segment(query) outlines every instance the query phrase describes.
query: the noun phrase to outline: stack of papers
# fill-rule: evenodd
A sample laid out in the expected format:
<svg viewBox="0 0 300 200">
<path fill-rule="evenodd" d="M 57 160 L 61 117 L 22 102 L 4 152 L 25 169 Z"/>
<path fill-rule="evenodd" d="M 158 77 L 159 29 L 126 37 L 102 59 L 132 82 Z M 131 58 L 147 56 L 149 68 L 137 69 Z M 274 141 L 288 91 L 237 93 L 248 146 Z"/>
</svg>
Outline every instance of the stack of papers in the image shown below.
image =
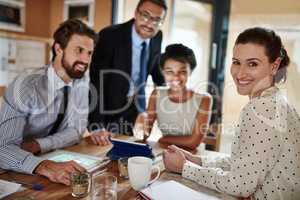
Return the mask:
<svg viewBox="0 0 300 200">
<path fill-rule="evenodd" d="M 139 193 L 144 199 L 149 200 L 181 200 L 185 199 L 192 200 L 220 200 L 220 199 L 214 196 L 209 195 L 205 193 L 195 191 L 175 181 L 168 181 L 163 183 L 154 185 L 150 185 L 150 186 L 140 191 Z"/>
<path fill-rule="evenodd" d="M 18 191 L 21 187 L 21 184 L 19 184 L 3 180 L 0 179 L 0 199 L 1 199 L 13 193 Z"/>
</svg>

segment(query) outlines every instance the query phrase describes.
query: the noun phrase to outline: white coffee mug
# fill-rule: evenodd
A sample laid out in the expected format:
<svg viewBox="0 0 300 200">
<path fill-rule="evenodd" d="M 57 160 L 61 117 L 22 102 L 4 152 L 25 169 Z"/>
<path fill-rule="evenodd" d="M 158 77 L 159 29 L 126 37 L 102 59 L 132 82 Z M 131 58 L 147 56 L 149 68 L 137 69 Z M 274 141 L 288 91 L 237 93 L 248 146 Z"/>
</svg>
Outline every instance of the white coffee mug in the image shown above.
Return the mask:
<svg viewBox="0 0 300 200">
<path fill-rule="evenodd" d="M 153 162 L 150 158 L 137 156 L 136 157 L 132 157 L 128 159 L 128 170 L 130 183 L 133 189 L 138 191 L 139 190 L 147 186 L 155 181 L 159 178 L 160 174 L 160 168 L 157 166 L 152 167 Z M 157 169 L 157 174 L 155 178 L 154 179 L 150 181 L 151 175 L 153 169 Z"/>
</svg>

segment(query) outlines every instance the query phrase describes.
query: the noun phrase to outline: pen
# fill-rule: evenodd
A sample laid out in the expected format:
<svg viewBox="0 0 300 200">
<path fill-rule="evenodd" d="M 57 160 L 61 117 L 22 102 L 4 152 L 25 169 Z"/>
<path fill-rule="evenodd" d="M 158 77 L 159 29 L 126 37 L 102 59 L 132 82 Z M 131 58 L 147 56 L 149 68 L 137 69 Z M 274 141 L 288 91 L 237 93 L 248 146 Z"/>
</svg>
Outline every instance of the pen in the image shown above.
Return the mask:
<svg viewBox="0 0 300 200">
<path fill-rule="evenodd" d="M 38 191 L 40 191 L 44 189 L 44 186 L 42 184 L 36 183 L 34 183 L 30 184 L 32 183 L 27 183 L 22 181 L 16 180 L 14 180 L 14 182 L 27 186 L 28 186 L 32 189 Z"/>
</svg>

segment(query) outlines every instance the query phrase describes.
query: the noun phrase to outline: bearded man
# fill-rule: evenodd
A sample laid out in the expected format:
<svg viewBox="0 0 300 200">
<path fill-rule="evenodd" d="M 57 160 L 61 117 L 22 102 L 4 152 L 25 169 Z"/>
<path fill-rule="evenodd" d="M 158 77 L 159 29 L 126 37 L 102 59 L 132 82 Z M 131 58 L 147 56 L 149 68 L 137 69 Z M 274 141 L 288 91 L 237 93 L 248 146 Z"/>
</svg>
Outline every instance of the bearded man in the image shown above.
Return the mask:
<svg viewBox="0 0 300 200">
<path fill-rule="evenodd" d="M 6 169 L 29 174 L 36 174 L 44 176 L 48 178 L 52 181 L 70 185 L 70 173 L 77 171 L 84 171 L 85 169 L 73 161 L 60 163 L 40 158 L 36 155 L 42 153 L 72 145 L 79 142 L 85 130 L 87 124 L 88 108 L 89 78 L 85 73 L 90 63 L 97 36 L 94 31 L 79 20 L 68 20 L 60 25 L 54 34 L 54 42 L 52 48 L 53 57 L 51 64 L 29 73 L 24 73 L 18 76 L 8 87 L 3 98 L 3 103 L 0 110 L 0 168 Z"/>
</svg>

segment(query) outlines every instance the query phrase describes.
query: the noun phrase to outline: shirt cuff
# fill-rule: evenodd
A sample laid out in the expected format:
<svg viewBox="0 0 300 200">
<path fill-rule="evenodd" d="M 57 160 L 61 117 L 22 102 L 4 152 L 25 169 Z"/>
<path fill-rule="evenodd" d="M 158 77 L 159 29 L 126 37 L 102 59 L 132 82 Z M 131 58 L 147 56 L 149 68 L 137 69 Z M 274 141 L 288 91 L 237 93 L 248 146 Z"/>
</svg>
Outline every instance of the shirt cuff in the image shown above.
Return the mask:
<svg viewBox="0 0 300 200">
<path fill-rule="evenodd" d="M 190 161 L 186 160 L 186 162 L 184 164 L 182 174 L 183 177 L 186 178 L 191 179 L 188 177 L 190 177 L 194 170 L 193 169 L 201 166 L 197 165 L 194 163 Z"/>
<path fill-rule="evenodd" d="M 35 169 L 42 161 L 47 160 L 44 158 L 42 158 L 31 155 L 29 155 L 24 161 L 23 165 L 23 169 L 25 173 L 32 174 Z"/>
<path fill-rule="evenodd" d="M 89 133 L 92 135 L 98 132 L 104 131 L 108 131 L 104 128 L 100 128 L 102 129 L 98 129 L 91 132 Z M 115 133 L 110 132 L 110 138 L 113 138 L 117 136 L 117 134 Z"/>
<path fill-rule="evenodd" d="M 98 123 L 92 123 L 87 126 L 87 129 L 90 133 L 98 131 L 104 129 L 105 131 L 105 126 L 101 124 L 103 123 L 100 122 Z"/>
<path fill-rule="evenodd" d="M 38 139 L 34 139 L 39 143 L 41 149 L 41 153 L 44 153 L 49 151 L 52 150 L 52 144 L 51 139 L 47 138 L 36 138 Z"/>
<path fill-rule="evenodd" d="M 212 189 L 217 190 L 215 183 L 215 174 L 217 169 L 215 169 L 203 167 L 189 161 L 186 161 L 184 165 L 182 175 L 183 177 L 194 181 L 201 185 Z"/>
<path fill-rule="evenodd" d="M 106 129 L 104 128 L 99 128 L 101 129 L 96 129 L 92 131 L 89 132 L 92 134 L 94 134 L 101 131 L 106 131 Z"/>
<path fill-rule="evenodd" d="M 211 167 L 208 165 L 210 158 L 208 156 L 201 156 L 201 166 L 204 167 Z"/>
</svg>

